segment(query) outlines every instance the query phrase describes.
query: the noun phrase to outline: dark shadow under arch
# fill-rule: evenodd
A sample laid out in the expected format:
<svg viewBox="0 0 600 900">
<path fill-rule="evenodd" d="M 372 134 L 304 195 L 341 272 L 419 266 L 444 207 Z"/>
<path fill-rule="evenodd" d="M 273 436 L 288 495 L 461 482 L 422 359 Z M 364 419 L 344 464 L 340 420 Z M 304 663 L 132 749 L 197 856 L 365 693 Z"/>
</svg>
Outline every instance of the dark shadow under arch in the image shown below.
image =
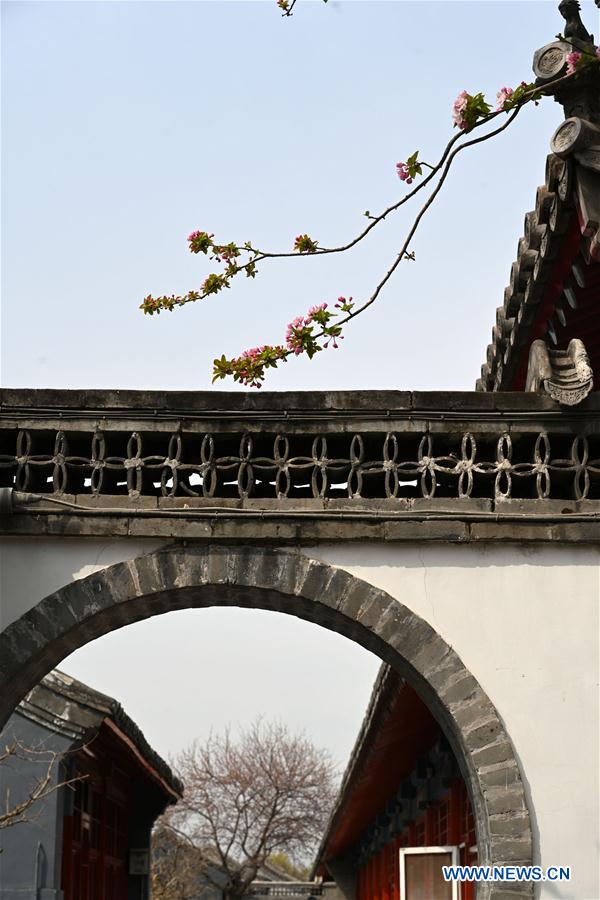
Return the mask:
<svg viewBox="0 0 600 900">
<path fill-rule="evenodd" d="M 360 644 L 397 670 L 417 691 L 437 719 L 450 742 L 470 793 L 475 816 L 480 864 L 532 864 L 532 835 L 526 800 L 514 749 L 493 704 L 451 647 L 425 621 L 389 594 L 338 568 L 313 560 L 294 550 L 194 545 L 173 547 L 115 565 L 71 583 L 45 598 L 0 634 L 0 728 L 25 694 L 68 654 L 93 639 L 125 625 L 168 611 L 193 607 L 232 606 L 285 612 L 332 630 Z M 507 897 L 511 885 L 479 884 L 478 900 Z M 534 891 L 524 894 L 520 884 L 519 896 L 532 896 Z"/>
</svg>

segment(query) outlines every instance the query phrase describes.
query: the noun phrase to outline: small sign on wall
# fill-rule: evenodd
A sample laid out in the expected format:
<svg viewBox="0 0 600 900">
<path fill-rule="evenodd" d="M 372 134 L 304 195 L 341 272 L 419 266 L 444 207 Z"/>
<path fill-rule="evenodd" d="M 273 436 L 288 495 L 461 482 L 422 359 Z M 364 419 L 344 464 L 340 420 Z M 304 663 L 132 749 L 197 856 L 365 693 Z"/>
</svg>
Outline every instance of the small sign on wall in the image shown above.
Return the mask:
<svg viewBox="0 0 600 900">
<path fill-rule="evenodd" d="M 149 875 L 149 849 L 131 849 L 129 853 L 129 875 Z"/>
</svg>

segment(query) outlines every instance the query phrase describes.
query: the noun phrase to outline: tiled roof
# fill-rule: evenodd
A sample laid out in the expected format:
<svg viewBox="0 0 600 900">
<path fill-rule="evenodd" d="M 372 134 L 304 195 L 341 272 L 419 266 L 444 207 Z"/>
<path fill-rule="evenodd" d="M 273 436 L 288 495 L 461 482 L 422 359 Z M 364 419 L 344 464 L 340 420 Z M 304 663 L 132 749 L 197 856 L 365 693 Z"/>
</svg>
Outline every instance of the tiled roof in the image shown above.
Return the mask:
<svg viewBox="0 0 600 900">
<path fill-rule="evenodd" d="M 566 118 L 551 139 L 551 154 L 547 157 L 545 183 L 538 189 L 534 210 L 527 213 L 502 306 L 498 307 L 490 346 L 476 386 L 479 391 L 525 390 L 530 349 L 534 341 L 543 340 L 550 350 L 566 351 L 572 338 L 583 341 L 593 370 L 600 371 L 600 316 L 597 311 L 600 298 L 600 62 L 596 57 L 594 42 L 580 20 L 578 3 L 562 4 L 561 12 L 568 22 L 564 32 L 570 39 L 556 41 L 535 52 L 533 67 L 539 87 L 563 106 Z M 569 76 L 566 64 L 575 45 L 582 50 L 584 65 Z"/>
<path fill-rule="evenodd" d="M 106 719 L 110 719 L 127 738 L 133 743 L 150 767 L 156 771 L 176 795 L 182 795 L 183 787 L 168 765 L 149 744 L 141 731 L 116 700 L 93 689 L 59 670 L 53 670 L 23 699 L 17 708 L 18 713 L 50 730 L 72 739 L 75 744 L 81 745 L 89 741 L 95 736 Z"/>
<path fill-rule="evenodd" d="M 552 346 L 563 347 L 573 336 L 584 340 L 589 355 L 594 361 L 600 357 L 600 335 L 592 334 L 591 323 L 582 319 L 590 311 L 600 326 L 600 317 L 592 307 L 600 298 L 600 264 L 593 254 L 598 252 L 599 222 L 585 216 L 586 200 L 594 191 L 600 199 L 600 174 L 584 168 L 572 159 L 562 159 L 553 153 L 547 159 L 545 183 L 537 191 L 535 209 L 525 215 L 524 232 L 518 243 L 517 259 L 512 265 L 509 284 L 505 291 L 503 305 L 497 309 L 496 324 L 492 330 L 492 341 L 487 350 L 487 358 L 476 386 L 478 390 L 524 390 L 530 344 L 537 339 L 546 339 Z M 571 335 L 569 325 L 573 326 L 575 318 L 585 333 Z M 595 345 L 590 346 L 590 335 Z"/>
</svg>

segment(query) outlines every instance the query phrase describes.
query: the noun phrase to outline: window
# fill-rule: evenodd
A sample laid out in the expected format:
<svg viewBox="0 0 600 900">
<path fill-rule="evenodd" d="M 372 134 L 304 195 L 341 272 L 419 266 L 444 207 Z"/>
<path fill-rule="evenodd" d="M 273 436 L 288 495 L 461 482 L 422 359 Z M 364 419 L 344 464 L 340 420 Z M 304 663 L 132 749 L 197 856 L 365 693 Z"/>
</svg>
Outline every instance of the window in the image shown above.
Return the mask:
<svg viewBox="0 0 600 900">
<path fill-rule="evenodd" d="M 131 779 L 114 767 L 111 776 L 104 775 L 100 763 L 88 759 L 82 767 L 76 769 L 76 774 L 83 779 L 75 783 L 72 815 L 66 814 L 64 819 L 62 883 L 65 900 L 126 900 L 129 888 L 127 871 L 130 815 L 131 811 Z"/>
<path fill-rule="evenodd" d="M 443 877 L 442 866 L 447 865 L 458 865 L 458 848 L 453 846 L 435 846 L 431 847 L 413 847 L 400 849 L 400 900 L 459 900 L 459 887 L 458 882 L 445 882 Z"/>
</svg>

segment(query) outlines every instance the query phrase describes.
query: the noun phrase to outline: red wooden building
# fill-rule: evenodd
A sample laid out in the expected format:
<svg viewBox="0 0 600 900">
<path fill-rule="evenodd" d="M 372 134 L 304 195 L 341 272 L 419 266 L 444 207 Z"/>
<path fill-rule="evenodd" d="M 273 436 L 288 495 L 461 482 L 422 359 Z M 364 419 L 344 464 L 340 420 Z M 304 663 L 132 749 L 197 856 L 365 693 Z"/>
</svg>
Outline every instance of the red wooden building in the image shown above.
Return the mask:
<svg viewBox="0 0 600 900">
<path fill-rule="evenodd" d="M 149 896 L 150 835 L 155 819 L 181 796 L 182 787 L 167 765 L 149 745 L 143 735 L 118 702 L 55 670 L 43 679 L 20 704 L 0 737 L 5 744 L 17 740 L 32 751 L 27 758 L 16 759 L 9 770 L 3 767 L 3 784 L 15 798 L 27 792 L 36 778 L 36 768 L 45 769 L 49 751 L 59 755 L 61 762 L 51 772 L 58 789 L 35 807 L 30 821 L 4 831 L 1 843 L 0 881 L 4 890 L 31 890 L 23 895 L 52 900 L 143 900 Z"/>
<path fill-rule="evenodd" d="M 337 803 L 319 852 L 316 873 L 326 880 L 335 879 L 345 895 L 360 900 L 401 900 L 405 895 L 414 900 L 473 900 L 475 887 L 469 883 L 454 887 L 442 881 L 441 864 L 476 864 L 477 854 L 474 820 L 466 787 L 451 749 L 434 717 L 412 688 L 395 672 L 385 666 L 380 670 L 363 724 L 344 776 Z"/>
</svg>

